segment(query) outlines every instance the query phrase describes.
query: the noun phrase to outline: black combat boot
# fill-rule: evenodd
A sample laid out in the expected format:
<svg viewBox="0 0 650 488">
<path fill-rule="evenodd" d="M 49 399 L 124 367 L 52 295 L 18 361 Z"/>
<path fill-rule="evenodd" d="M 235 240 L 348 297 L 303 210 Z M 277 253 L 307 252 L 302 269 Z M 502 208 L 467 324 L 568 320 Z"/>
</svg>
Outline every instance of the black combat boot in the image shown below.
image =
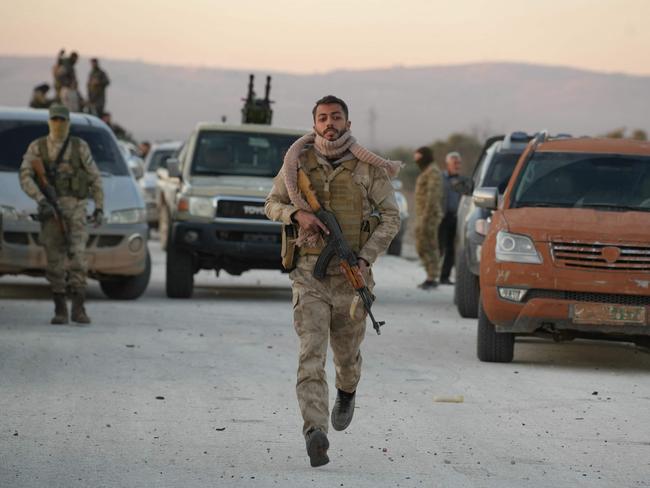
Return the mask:
<svg viewBox="0 0 650 488">
<path fill-rule="evenodd" d="M 351 422 L 353 416 L 355 404 L 355 393 L 348 393 L 339 389 L 338 390 L 337 397 L 331 413 L 331 422 L 335 430 L 341 431 L 347 428 Z"/>
<path fill-rule="evenodd" d="M 68 312 L 65 294 L 63 293 L 54 293 L 53 296 L 55 307 L 55 315 L 51 320 L 51 324 L 68 324 Z"/>
<path fill-rule="evenodd" d="M 325 433 L 321 430 L 312 428 L 305 434 L 307 452 L 309 456 L 311 466 L 316 467 L 324 465 L 329 462 L 329 458 L 327 455 L 327 451 L 329 447 L 329 442 Z"/>
<path fill-rule="evenodd" d="M 77 323 L 82 324 L 90 324 L 91 320 L 86 313 L 84 305 L 85 299 L 85 294 L 84 290 L 74 290 L 72 294 L 71 320 Z"/>
</svg>

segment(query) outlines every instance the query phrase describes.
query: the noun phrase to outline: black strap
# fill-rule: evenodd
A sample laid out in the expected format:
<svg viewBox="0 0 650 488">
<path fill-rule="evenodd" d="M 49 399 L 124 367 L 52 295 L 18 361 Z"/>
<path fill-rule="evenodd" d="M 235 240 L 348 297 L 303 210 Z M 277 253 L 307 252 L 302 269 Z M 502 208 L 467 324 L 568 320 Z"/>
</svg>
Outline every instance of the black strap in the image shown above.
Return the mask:
<svg viewBox="0 0 650 488">
<path fill-rule="evenodd" d="M 50 167 L 50 184 L 55 185 L 58 167 L 62 160 L 64 154 L 68 146 L 70 139 L 69 135 L 65 140 L 62 147 L 58 153 L 56 158 L 54 162 Z"/>
</svg>

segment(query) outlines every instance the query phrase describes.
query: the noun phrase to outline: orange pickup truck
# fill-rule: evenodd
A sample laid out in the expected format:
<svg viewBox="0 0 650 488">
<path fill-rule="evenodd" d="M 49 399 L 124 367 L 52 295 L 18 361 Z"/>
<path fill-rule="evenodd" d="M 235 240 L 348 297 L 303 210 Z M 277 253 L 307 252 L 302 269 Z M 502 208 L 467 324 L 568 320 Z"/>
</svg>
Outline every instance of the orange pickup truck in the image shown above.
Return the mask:
<svg viewBox="0 0 650 488">
<path fill-rule="evenodd" d="M 480 278 L 481 300 L 478 323 L 477 354 L 480 361 L 509 362 L 513 359 L 515 335 L 539 335 L 561 340 L 577 337 L 626 341 L 648 346 L 650 342 L 650 143 L 628 140 L 578 138 L 550 138 L 543 132 L 532 141 L 520 158 L 501 202 L 496 188 L 479 188 L 473 193 L 476 205 L 495 210 L 481 253 Z"/>
</svg>

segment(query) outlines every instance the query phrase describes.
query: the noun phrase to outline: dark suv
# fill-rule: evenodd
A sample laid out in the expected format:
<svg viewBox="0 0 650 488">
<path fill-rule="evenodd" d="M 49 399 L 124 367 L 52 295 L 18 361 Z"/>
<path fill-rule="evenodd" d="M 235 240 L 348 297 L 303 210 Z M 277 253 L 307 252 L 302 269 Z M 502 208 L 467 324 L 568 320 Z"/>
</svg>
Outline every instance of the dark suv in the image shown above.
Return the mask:
<svg viewBox="0 0 650 488">
<path fill-rule="evenodd" d="M 454 301 L 461 316 L 467 318 L 477 318 L 479 298 L 479 270 L 481 247 L 487 231 L 487 223 L 492 211 L 475 206 L 472 196 L 474 189 L 482 187 L 497 187 L 502 196 L 517 162 L 532 137 L 523 132 L 513 132 L 507 135 L 500 135 L 489 138 L 483 148 L 470 180 L 460 180 L 453 186 L 463 194 L 458 208 L 457 243 L 455 260 L 456 276 L 454 295 Z"/>
</svg>

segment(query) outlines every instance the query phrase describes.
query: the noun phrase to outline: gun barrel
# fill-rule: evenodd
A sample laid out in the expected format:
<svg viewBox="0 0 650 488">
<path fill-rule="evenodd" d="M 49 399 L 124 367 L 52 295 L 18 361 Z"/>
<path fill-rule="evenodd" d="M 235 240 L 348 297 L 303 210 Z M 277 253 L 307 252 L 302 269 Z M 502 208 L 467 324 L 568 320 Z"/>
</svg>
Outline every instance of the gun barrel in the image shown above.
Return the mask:
<svg viewBox="0 0 650 488">
<path fill-rule="evenodd" d="M 267 76 L 266 82 L 265 93 L 265 102 L 269 103 L 271 101 L 269 100 L 271 85 L 271 76 Z"/>
</svg>

